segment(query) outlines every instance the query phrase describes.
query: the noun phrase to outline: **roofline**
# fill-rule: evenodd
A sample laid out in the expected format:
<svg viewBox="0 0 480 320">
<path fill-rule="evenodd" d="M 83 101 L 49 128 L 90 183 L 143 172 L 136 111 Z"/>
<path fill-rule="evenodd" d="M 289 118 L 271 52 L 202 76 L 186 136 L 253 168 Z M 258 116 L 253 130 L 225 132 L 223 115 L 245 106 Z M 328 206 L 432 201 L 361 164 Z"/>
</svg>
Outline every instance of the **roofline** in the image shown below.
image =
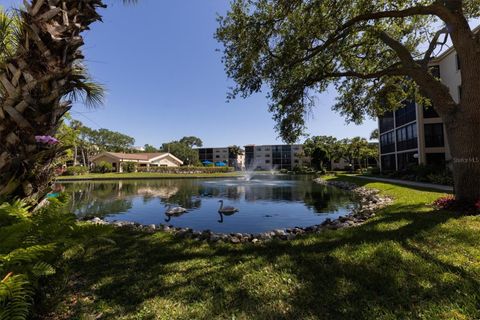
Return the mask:
<svg viewBox="0 0 480 320">
<path fill-rule="evenodd" d="M 183 164 L 183 161 L 176 157 L 172 154 L 167 152 L 168 153 L 165 153 L 156 157 L 152 158 L 148 160 L 149 162 L 152 161 L 163 158 L 163 157 L 170 156 L 180 163 L 181 164 Z"/>
<path fill-rule="evenodd" d="M 148 163 L 152 161 L 156 160 L 169 155 L 177 161 L 182 165 L 183 165 L 183 161 L 173 155 L 174 154 L 168 153 L 164 153 L 158 156 L 146 160 L 142 159 L 127 159 L 116 156 L 112 153 L 107 151 L 103 151 L 103 152 L 91 158 L 90 161 L 93 161 L 102 156 L 107 155 L 118 160 L 127 160 L 140 162 L 144 162 Z"/>
<path fill-rule="evenodd" d="M 112 157 L 119 160 L 122 159 L 114 155 L 110 152 L 106 151 L 102 151 L 102 152 L 94 156 L 89 160 L 92 161 L 93 161 L 100 157 L 105 155 L 107 154 Z"/>
<path fill-rule="evenodd" d="M 452 44 L 452 46 L 438 56 L 433 58 L 430 62 L 431 63 L 437 63 L 444 59 L 444 58 L 450 54 L 454 51 L 456 51 L 454 46 Z M 472 31 L 472 33 L 478 33 L 480 30 L 480 25 L 477 25 Z"/>
</svg>

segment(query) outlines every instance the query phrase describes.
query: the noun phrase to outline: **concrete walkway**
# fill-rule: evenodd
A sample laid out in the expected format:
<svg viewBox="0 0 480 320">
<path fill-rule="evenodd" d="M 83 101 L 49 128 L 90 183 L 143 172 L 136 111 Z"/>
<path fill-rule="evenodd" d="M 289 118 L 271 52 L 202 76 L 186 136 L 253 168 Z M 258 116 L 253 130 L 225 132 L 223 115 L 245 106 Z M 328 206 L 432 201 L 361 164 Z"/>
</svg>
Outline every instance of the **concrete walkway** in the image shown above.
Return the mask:
<svg viewBox="0 0 480 320">
<path fill-rule="evenodd" d="M 436 184 L 419 182 L 403 180 L 375 177 L 369 177 L 357 175 L 356 177 L 363 179 L 375 181 L 385 182 L 403 185 L 416 187 L 432 189 L 445 192 L 453 192 L 453 187 L 449 186 L 440 185 Z"/>
</svg>

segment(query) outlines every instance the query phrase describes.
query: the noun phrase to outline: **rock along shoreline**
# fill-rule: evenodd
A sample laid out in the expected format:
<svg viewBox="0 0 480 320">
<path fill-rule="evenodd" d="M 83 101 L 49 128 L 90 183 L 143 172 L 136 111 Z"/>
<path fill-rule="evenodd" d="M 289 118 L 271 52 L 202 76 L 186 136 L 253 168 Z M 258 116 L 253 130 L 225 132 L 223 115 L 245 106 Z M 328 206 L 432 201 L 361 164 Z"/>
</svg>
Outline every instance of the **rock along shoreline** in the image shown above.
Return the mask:
<svg viewBox="0 0 480 320">
<path fill-rule="evenodd" d="M 389 205 L 393 202 L 392 198 L 386 196 L 380 195 L 379 190 L 364 187 L 360 187 L 352 183 L 340 181 L 329 181 L 318 178 L 313 181 L 319 184 L 326 185 L 353 192 L 359 199 L 359 203 L 358 207 L 353 209 L 348 215 L 341 216 L 334 220 L 327 218 L 322 224 L 305 227 L 298 227 L 283 229 L 279 229 L 256 234 L 246 233 L 216 233 L 209 230 L 199 231 L 192 230 L 191 228 L 182 228 L 164 224 L 154 225 L 142 225 L 134 222 L 124 221 L 106 221 L 97 217 L 86 221 L 89 223 L 107 225 L 111 225 L 120 228 L 133 229 L 150 233 L 159 232 L 167 232 L 179 238 L 190 239 L 215 243 L 219 242 L 236 244 L 241 243 L 258 243 L 273 240 L 292 240 L 303 234 L 320 233 L 326 230 L 334 230 L 359 226 L 369 219 L 375 216 L 375 212 Z"/>
</svg>

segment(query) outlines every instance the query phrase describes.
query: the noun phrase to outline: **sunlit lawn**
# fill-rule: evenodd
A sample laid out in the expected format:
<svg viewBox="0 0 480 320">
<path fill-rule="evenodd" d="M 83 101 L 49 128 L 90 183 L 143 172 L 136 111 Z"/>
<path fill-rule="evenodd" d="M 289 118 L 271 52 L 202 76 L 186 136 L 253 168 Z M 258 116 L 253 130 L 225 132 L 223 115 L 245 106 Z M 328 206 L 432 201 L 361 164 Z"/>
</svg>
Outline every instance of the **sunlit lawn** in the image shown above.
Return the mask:
<svg viewBox="0 0 480 320">
<path fill-rule="evenodd" d="M 275 242 L 259 245 L 212 245 L 185 240 L 178 240 L 164 233 L 149 234 L 115 231 L 112 237 L 117 245 L 87 252 L 85 257 L 72 265 L 74 274 L 54 315 L 50 314 L 47 318 L 84 319 L 476 319 L 480 318 L 480 217 L 460 216 L 454 213 L 435 211 L 427 205 L 442 194 L 382 183 L 373 183 L 351 177 L 336 177 L 379 189 L 396 198 L 395 203 L 363 226 L 346 230 L 329 231 L 290 242 Z"/>
</svg>

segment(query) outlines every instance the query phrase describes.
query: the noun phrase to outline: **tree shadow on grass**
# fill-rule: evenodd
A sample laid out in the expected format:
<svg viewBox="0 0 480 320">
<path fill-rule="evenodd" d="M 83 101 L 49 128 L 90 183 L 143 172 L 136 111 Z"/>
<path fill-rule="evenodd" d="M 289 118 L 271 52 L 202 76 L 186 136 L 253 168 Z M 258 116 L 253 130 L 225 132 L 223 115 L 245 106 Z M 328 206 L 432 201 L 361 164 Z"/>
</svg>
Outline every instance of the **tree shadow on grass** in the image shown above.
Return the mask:
<svg viewBox="0 0 480 320">
<path fill-rule="evenodd" d="M 91 292 L 91 299 L 71 307 L 71 318 L 101 314 L 100 319 L 134 318 L 145 319 L 163 318 L 168 319 L 222 319 L 235 317 L 241 319 L 344 319 L 453 318 L 457 315 L 472 318 L 479 317 L 479 282 L 471 270 L 457 266 L 429 251 L 425 243 L 441 241 L 432 230 L 458 217 L 455 213 L 440 211 L 423 211 L 423 205 L 402 205 L 396 204 L 385 210 L 375 218 L 361 226 L 345 230 L 327 231 L 319 235 L 310 235 L 291 242 L 273 242 L 257 245 L 204 244 L 187 240 L 181 240 L 165 234 L 150 235 L 138 232 L 117 230 L 114 236 L 117 245 L 98 252 L 91 252 L 73 266 L 81 282 L 66 295 L 71 295 L 74 291 Z M 479 246 L 472 237 L 458 237 L 456 246 Z"/>
</svg>

